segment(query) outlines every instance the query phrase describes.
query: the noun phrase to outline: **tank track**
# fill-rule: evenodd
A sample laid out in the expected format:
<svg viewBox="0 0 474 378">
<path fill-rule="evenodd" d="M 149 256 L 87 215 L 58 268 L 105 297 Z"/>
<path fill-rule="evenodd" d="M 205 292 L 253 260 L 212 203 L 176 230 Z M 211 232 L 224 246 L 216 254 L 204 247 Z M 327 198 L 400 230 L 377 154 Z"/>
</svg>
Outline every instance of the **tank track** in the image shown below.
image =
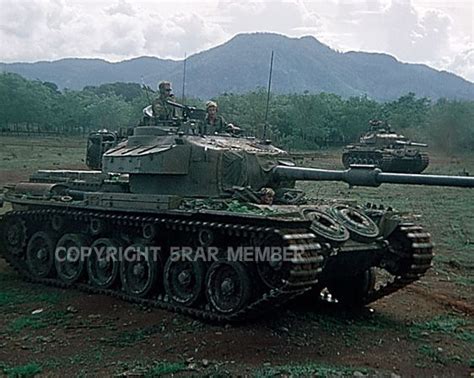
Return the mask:
<svg viewBox="0 0 474 378">
<path fill-rule="evenodd" d="M 365 164 L 374 165 L 379 168 L 383 163 L 383 158 L 381 153 L 374 151 L 375 152 L 367 151 L 352 151 L 343 153 L 342 157 L 342 161 L 345 168 L 349 168 L 352 164 Z M 350 159 L 353 161 L 349 164 Z"/>
<path fill-rule="evenodd" d="M 426 169 L 428 167 L 429 163 L 429 155 L 426 153 L 420 153 L 420 159 L 421 157 L 420 166 L 418 173 L 420 173 Z"/>
<path fill-rule="evenodd" d="M 280 287 L 268 288 L 261 294 L 240 310 L 230 314 L 224 314 L 212 309 L 209 304 L 192 307 L 181 305 L 171 301 L 164 293 L 147 298 L 143 298 L 128 294 L 120 289 L 102 289 L 94 286 L 85 281 L 69 284 L 57 278 L 39 278 L 30 273 L 24 258 L 17 258 L 4 245 L 0 245 L 0 253 L 11 267 L 19 273 L 25 280 L 36 283 L 59 288 L 73 288 L 89 293 L 107 295 L 129 302 L 151 307 L 158 308 L 212 322 L 238 322 L 257 317 L 283 304 L 307 291 L 315 284 L 324 264 L 325 255 L 321 246 L 315 239 L 315 235 L 300 227 L 290 228 L 280 228 L 256 226 L 226 222 L 203 222 L 169 217 L 134 216 L 74 210 L 41 209 L 41 210 L 12 211 L 0 217 L 0 225 L 4 226 L 9 218 L 16 217 L 22 219 L 25 224 L 31 222 L 44 225 L 49 225 L 54 214 L 71 217 L 73 222 L 81 222 L 88 221 L 91 217 L 104 219 L 115 227 L 138 227 L 145 222 L 153 222 L 168 230 L 180 230 L 187 232 L 203 227 L 224 232 L 228 235 L 272 234 L 276 235 L 289 246 L 303 251 L 303 259 L 294 262 L 290 274 L 290 279 Z M 36 230 L 47 231 L 46 226 Z M 27 247 L 23 246 L 23 255 Z M 5 242 L 2 237 L 1 243 Z"/>
<path fill-rule="evenodd" d="M 388 154 L 383 154 L 382 161 L 380 165 L 381 170 L 387 172 L 412 173 L 420 173 L 426 169 L 429 163 L 429 156 L 425 153 L 421 153 L 416 157 L 409 160 L 405 160 L 394 157 Z"/>
<path fill-rule="evenodd" d="M 387 296 L 395 292 L 420 279 L 432 265 L 431 264 L 434 256 L 433 251 L 433 244 L 429 233 L 425 232 L 421 226 L 412 223 L 404 222 L 399 225 L 396 231 L 398 242 L 403 242 L 404 250 L 392 248 L 390 252 L 401 258 L 402 266 L 398 273 L 392 281 L 370 291 L 363 299 L 363 304 L 368 304 Z"/>
<path fill-rule="evenodd" d="M 354 151 L 342 153 L 342 161 L 345 168 L 349 168 L 351 164 L 372 164 L 378 167 L 385 172 L 414 173 L 420 173 L 426 169 L 429 163 L 429 156 L 425 153 L 421 153 L 417 156 L 410 159 L 400 159 L 388 153 L 382 153 L 374 151 Z M 349 160 L 354 160 L 350 165 Z"/>
</svg>

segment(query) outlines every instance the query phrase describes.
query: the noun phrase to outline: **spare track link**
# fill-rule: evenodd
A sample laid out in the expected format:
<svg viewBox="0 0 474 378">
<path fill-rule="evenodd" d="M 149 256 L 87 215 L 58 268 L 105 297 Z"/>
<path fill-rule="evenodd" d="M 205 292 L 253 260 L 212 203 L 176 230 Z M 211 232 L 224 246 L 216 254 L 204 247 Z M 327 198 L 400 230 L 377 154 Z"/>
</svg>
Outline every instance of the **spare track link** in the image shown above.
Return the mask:
<svg viewBox="0 0 474 378">
<path fill-rule="evenodd" d="M 390 282 L 379 288 L 373 290 L 364 299 L 363 303 L 368 304 L 393 293 L 418 280 L 422 277 L 431 266 L 431 263 L 434 256 L 433 251 L 433 245 L 430 238 L 430 234 L 424 231 L 422 227 L 411 223 L 406 222 L 401 224 L 397 227 L 405 239 L 409 242 L 410 246 L 408 250 L 399 251 L 403 256 L 404 259 L 409 259 L 403 272 L 398 275 Z"/>
<path fill-rule="evenodd" d="M 0 253 L 11 266 L 26 280 L 32 282 L 60 288 L 74 288 L 89 293 L 107 295 L 126 301 L 149 307 L 158 308 L 186 315 L 206 321 L 215 322 L 238 322 L 255 318 L 285 303 L 308 290 L 315 284 L 324 264 L 324 256 L 321 252 L 321 245 L 316 242 L 314 234 L 310 233 L 303 229 L 277 229 L 270 227 L 258 227 L 249 225 L 233 224 L 218 222 L 205 222 L 191 221 L 169 217 L 163 217 L 120 215 L 77 210 L 65 210 L 44 209 L 40 210 L 11 211 L 0 218 L 1 226 L 10 217 L 18 217 L 41 224 L 46 224 L 54 214 L 68 216 L 78 221 L 87 221 L 90 217 L 106 219 L 116 227 L 131 226 L 138 226 L 146 222 L 154 222 L 169 229 L 187 231 L 203 226 L 236 235 L 249 234 L 261 232 L 268 233 L 272 232 L 280 236 L 286 246 L 304 251 L 302 258 L 292 261 L 293 266 L 290 272 L 290 279 L 280 287 L 269 289 L 242 309 L 237 312 L 228 315 L 215 312 L 204 305 L 198 308 L 188 307 L 171 302 L 166 295 L 159 295 L 153 298 L 141 298 L 129 295 L 119 289 L 101 289 L 84 282 L 68 284 L 57 278 L 38 278 L 33 276 L 27 268 L 24 259 L 16 259 L 2 244 L 3 240 L 0 241 Z"/>
</svg>

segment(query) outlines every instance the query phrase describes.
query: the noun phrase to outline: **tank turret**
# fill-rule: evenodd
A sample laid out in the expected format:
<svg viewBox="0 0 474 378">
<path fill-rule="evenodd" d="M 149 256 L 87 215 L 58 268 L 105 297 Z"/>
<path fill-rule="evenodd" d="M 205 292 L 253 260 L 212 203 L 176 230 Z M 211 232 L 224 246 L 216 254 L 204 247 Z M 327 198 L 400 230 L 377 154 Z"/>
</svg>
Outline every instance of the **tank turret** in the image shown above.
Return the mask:
<svg viewBox="0 0 474 378">
<path fill-rule="evenodd" d="M 342 160 L 344 167 L 348 168 L 352 165 L 357 164 L 369 164 L 374 165 L 385 172 L 410 173 L 420 173 L 426 169 L 429 163 L 429 159 L 428 154 L 419 149 L 429 147 L 424 143 L 414 142 L 403 136 L 393 131 L 388 123 L 377 120 L 371 120 L 368 132 L 360 137 L 359 143 L 348 145 L 343 148 Z"/>
<path fill-rule="evenodd" d="M 296 167 L 287 153 L 269 143 L 265 143 L 255 138 L 238 138 L 227 135 L 198 135 L 180 132 L 165 132 L 159 127 L 136 127 L 134 135 L 125 142 L 105 153 L 103 159 L 104 172 L 125 174 L 129 174 L 130 191 L 134 193 L 151 194 L 178 195 L 184 197 L 229 197 L 236 187 L 248 187 L 254 190 L 259 190 L 263 187 L 271 187 L 277 190 L 283 187 L 294 187 L 294 180 L 308 180 L 343 181 L 353 186 L 377 186 L 384 183 L 455 186 L 473 186 L 474 178 L 432 175 L 400 174 L 383 172 L 378 168 L 368 165 L 355 165 L 344 171 L 315 169 Z"/>
<path fill-rule="evenodd" d="M 187 118 L 178 121 L 144 122 L 133 129 L 133 134 L 104 152 L 100 171 L 42 170 L 32 175 L 29 182 L 7 185 L 4 200 L 12 204 L 13 210 L 0 217 L 1 256 L 27 279 L 35 283 L 71 288 L 115 296 L 127 300 L 186 314 L 206 320 L 235 321 L 258 316 L 283 304 L 296 296 L 305 295 L 312 301 L 328 293 L 342 304 L 349 306 L 365 305 L 392 293 L 421 278 L 431 266 L 433 249 L 429 233 L 407 216 L 388 207 L 359 206 L 351 202 L 327 198 L 309 199 L 294 186 L 298 180 L 341 181 L 353 186 L 376 186 L 387 183 L 474 187 L 474 177 L 465 177 L 387 173 L 369 165 L 353 165 L 345 170 L 328 170 L 295 166 L 287 152 L 259 139 L 225 134 L 202 135 L 200 125 L 202 118 L 193 116 L 190 110 Z M 377 270 L 385 271 L 379 277 Z"/>
</svg>

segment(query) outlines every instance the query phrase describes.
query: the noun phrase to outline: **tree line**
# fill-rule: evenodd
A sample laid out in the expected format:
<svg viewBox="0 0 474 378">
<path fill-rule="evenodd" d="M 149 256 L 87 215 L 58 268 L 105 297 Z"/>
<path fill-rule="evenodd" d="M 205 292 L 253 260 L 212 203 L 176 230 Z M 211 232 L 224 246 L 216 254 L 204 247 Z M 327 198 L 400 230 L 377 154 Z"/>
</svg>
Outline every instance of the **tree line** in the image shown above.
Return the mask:
<svg viewBox="0 0 474 378">
<path fill-rule="evenodd" d="M 356 141 L 367 129 L 369 120 L 378 119 L 388 121 L 393 129 L 417 141 L 431 143 L 448 151 L 463 150 L 472 150 L 474 145 L 474 101 L 462 101 L 442 99 L 434 102 L 427 98 L 419 98 L 413 93 L 409 93 L 394 101 L 381 103 L 364 96 L 347 98 L 327 93 L 312 94 L 307 92 L 303 94 L 272 94 L 267 122 L 265 122 L 266 93 L 264 89 L 258 89 L 252 92 L 244 94 L 225 93 L 212 99 L 219 103 L 219 111 L 227 121 L 238 125 L 249 135 L 262 136 L 265 123 L 268 136 L 277 144 L 286 148 L 306 150 L 342 145 Z M 54 83 L 26 79 L 17 74 L 3 72 L 0 76 L 0 128 L 2 132 L 20 131 L 64 134 L 85 133 L 100 129 L 116 130 L 122 127 L 136 126 L 142 116 L 142 110 L 156 96 L 155 92 L 134 83 L 117 83 L 86 87 L 79 91 L 67 90 L 60 91 Z M 187 104 L 202 107 L 207 99 L 187 99 Z"/>
</svg>

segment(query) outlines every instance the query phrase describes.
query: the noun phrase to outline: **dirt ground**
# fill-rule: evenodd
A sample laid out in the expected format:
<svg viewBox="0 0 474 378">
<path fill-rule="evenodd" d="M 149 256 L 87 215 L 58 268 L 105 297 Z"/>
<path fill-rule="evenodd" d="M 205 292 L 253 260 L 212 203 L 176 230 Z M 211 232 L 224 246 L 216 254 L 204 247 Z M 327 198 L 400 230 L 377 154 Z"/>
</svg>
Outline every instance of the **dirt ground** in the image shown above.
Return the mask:
<svg viewBox="0 0 474 378">
<path fill-rule="evenodd" d="M 437 242 L 435 265 L 422 280 L 357 312 L 348 312 L 333 304 L 295 301 L 257 321 L 238 325 L 212 325 L 164 311 L 140 307 L 108 297 L 37 286 L 24 282 L 0 259 L 0 374 L 11 375 L 83 376 L 108 375 L 220 375 L 381 376 L 474 376 L 474 295 L 473 291 L 474 213 L 474 199 L 468 190 L 435 188 L 424 203 L 416 189 L 409 189 L 400 197 L 398 188 L 381 190 L 372 188 L 354 192 L 341 185 L 309 183 L 302 186 L 312 194 L 370 200 L 393 200 L 398 208 L 411 209 L 415 200 L 418 205 L 417 212 L 429 219 L 424 223 Z M 25 178 L 36 168 L 80 167 L 84 142 L 66 144 L 60 140 L 30 141 L 7 138 L 0 142 L 0 185 Z M 451 157 L 436 153 L 429 168 L 433 172 L 456 173 L 462 169 L 474 170 L 474 156 Z M 305 163 L 312 166 L 338 167 L 337 151 L 331 151 Z M 11 151 L 17 151 L 14 164 Z"/>
</svg>

